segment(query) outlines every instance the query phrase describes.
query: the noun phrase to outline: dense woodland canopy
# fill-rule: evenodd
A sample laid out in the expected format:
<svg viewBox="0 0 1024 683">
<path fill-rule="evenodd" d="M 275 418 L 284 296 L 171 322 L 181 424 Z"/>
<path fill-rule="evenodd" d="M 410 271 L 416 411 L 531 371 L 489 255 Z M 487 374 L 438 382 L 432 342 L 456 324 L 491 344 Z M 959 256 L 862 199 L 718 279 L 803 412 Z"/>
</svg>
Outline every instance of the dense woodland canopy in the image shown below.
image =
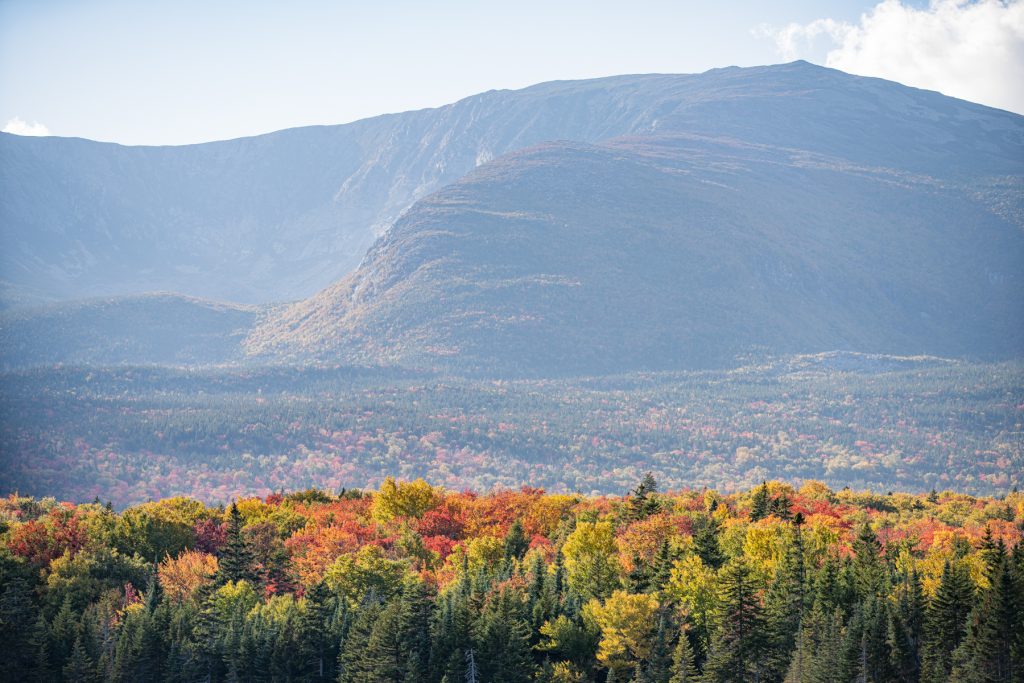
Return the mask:
<svg viewBox="0 0 1024 683">
<path fill-rule="evenodd" d="M 0 375 L 0 491 L 86 502 L 99 496 L 118 507 L 182 494 L 208 502 L 303 488 L 377 488 L 387 475 L 408 479 L 422 478 L 453 490 L 534 487 L 554 492 L 615 493 L 628 489 L 650 469 L 666 487 L 707 486 L 729 492 L 755 486 L 765 479 L 819 479 L 834 487 L 925 492 L 933 488 L 999 496 L 1024 483 L 1024 368 L 1019 363 L 973 364 L 930 358 L 871 357 L 851 353 L 766 360 L 731 371 L 641 374 L 612 377 L 508 382 L 414 374 L 398 370 L 321 367 L 178 369 L 143 367 L 41 369 Z"/>
<path fill-rule="evenodd" d="M 648 475 L 623 498 L 549 494 L 531 488 L 480 495 L 387 478 L 378 492 L 310 490 L 237 500 L 225 509 L 178 497 L 115 510 L 99 501 L 77 505 L 11 495 L 0 503 L 0 679 L 14 681 L 265 681 L 561 683 L 741 681 L 828 683 L 923 681 L 1011 682 L 1024 680 L 1024 494 L 979 498 L 948 492 L 921 495 L 836 492 L 813 480 L 797 488 L 776 481 L 728 496 L 707 488 L 661 493 Z"/>
</svg>

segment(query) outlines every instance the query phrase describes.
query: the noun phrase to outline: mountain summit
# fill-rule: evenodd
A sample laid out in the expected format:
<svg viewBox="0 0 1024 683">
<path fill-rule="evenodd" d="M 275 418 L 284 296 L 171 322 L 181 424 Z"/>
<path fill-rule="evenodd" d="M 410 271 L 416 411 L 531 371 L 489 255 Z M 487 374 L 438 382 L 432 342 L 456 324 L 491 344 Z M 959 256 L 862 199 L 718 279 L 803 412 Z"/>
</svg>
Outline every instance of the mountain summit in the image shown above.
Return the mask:
<svg viewBox="0 0 1024 683">
<path fill-rule="evenodd" d="M 357 270 L 320 294 L 270 315 L 248 338 L 249 353 L 270 357 L 338 359 L 505 375 L 586 374 L 728 365 L 739 353 L 801 353 L 837 349 L 887 353 L 1001 358 L 1019 356 L 1024 344 L 1022 177 L 1024 170 L 1024 118 L 892 83 L 798 63 L 776 67 L 719 70 L 696 77 L 647 76 L 607 79 L 604 91 L 658 93 L 643 125 L 633 122 L 632 133 L 593 144 L 565 141 L 537 145 L 486 163 L 462 179 L 415 203 L 371 249 Z"/>
</svg>

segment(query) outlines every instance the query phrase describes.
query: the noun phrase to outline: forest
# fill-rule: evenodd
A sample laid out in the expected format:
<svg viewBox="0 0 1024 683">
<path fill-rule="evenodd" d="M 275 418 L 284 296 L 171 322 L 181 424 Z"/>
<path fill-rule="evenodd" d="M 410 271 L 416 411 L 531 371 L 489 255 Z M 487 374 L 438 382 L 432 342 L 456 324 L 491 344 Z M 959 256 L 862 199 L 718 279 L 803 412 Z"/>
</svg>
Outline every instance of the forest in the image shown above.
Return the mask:
<svg viewBox="0 0 1024 683">
<path fill-rule="evenodd" d="M 534 487 L 561 493 L 609 494 L 625 491 L 650 470 L 666 487 L 705 486 L 732 493 L 773 478 L 795 483 L 811 478 L 842 488 L 922 492 L 947 489 L 982 495 L 1001 495 L 1024 483 L 1024 367 L 1019 363 L 986 364 L 854 354 L 824 354 L 753 361 L 731 370 L 537 380 L 501 381 L 415 373 L 396 369 L 334 366 L 173 368 L 120 366 L 105 368 L 51 367 L 0 374 L 0 491 L 86 502 L 98 496 L 120 507 L 175 496 L 189 496 L 209 503 L 315 487 L 335 492 L 343 488 L 378 488 L 386 475 L 409 480 L 421 478 L 453 490 Z"/>
<path fill-rule="evenodd" d="M 0 675 L 3 681 L 337 681 L 341 683 L 581 683 L 790 682 L 795 683 L 1024 682 L 1024 496 L 1015 490 L 999 498 L 934 491 L 923 494 L 855 492 L 808 479 L 797 486 L 775 480 L 729 494 L 704 487 L 664 490 L 649 473 L 623 495 L 601 496 L 549 493 L 531 487 L 480 494 L 387 477 L 376 491 L 311 489 L 236 499 L 227 506 L 211 506 L 185 496 L 146 502 L 118 511 L 105 501 L 77 504 L 11 494 L 0 501 Z"/>
</svg>

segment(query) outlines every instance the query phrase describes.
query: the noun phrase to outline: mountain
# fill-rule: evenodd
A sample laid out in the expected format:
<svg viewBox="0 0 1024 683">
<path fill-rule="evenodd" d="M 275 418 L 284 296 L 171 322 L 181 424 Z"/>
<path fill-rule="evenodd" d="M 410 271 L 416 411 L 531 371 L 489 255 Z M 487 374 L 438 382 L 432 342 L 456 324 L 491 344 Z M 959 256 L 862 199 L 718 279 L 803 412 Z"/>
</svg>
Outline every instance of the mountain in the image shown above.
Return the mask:
<svg viewBox="0 0 1024 683">
<path fill-rule="evenodd" d="M 293 129 L 251 138 L 177 147 L 128 147 L 79 139 L 22 137 L 0 133 L 0 277 L 37 296 L 57 298 L 120 295 L 162 290 L 202 297 L 254 303 L 294 299 L 311 294 L 354 268 L 377 236 L 410 204 L 490 159 L 544 141 L 558 139 L 593 141 L 650 128 L 655 124 L 665 98 L 714 86 L 705 76 L 642 76 L 543 84 L 518 91 L 490 91 L 441 108 L 381 116 L 344 125 Z"/>
<path fill-rule="evenodd" d="M 501 375 L 591 374 L 729 365 L 737 355 L 752 353 L 813 353 L 837 349 L 873 353 L 998 358 L 1019 357 L 1024 347 L 1024 215 L 1021 189 L 1024 176 L 1024 117 L 923 91 L 800 63 L 778 67 L 725 70 L 702 75 L 704 88 L 681 88 L 673 77 L 655 77 L 663 95 L 645 132 L 596 143 L 549 142 L 498 158 L 413 205 L 372 248 L 356 271 L 307 300 L 278 310 L 255 327 L 245 344 L 250 355 L 282 359 L 323 358 Z"/>
<path fill-rule="evenodd" d="M 564 140 L 593 143 L 620 136 L 680 131 L 814 151 L 855 162 L 965 178 L 1019 174 L 1020 117 L 873 79 L 859 79 L 800 62 L 772 67 L 719 69 L 696 75 L 647 75 L 546 83 L 517 91 L 491 91 L 439 108 L 382 116 L 343 125 L 299 128 L 250 138 L 176 147 L 128 147 L 79 139 L 0 136 L 0 279 L 24 297 L 65 299 L 172 291 L 198 297 L 255 304 L 306 297 L 353 270 L 372 243 L 411 204 L 491 159 L 547 141 Z M 1017 200 L 1006 209 L 1021 212 L 1018 185 Z"/>
<path fill-rule="evenodd" d="M 260 311 L 258 307 L 201 300 L 172 294 L 151 294 L 135 296 L 91 299 L 0 311 L 0 369 L 59 364 L 158 364 L 181 365 L 222 363 L 241 360 L 241 342 L 257 320 Z"/>
</svg>

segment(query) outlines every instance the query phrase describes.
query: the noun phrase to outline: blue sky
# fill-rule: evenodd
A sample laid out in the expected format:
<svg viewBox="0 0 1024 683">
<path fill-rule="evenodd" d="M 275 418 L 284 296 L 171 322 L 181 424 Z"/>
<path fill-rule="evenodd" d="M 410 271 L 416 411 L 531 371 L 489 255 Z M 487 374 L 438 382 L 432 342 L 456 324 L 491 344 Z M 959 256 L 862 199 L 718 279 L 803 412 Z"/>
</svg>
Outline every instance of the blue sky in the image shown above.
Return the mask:
<svg viewBox="0 0 1024 683">
<path fill-rule="evenodd" d="M 882 9 L 897 7 L 923 27 L 945 4 L 962 13 L 964 0 L 910 4 L 830 0 L 734 1 L 726 3 L 671 2 L 662 0 L 543 2 L 524 0 L 513 2 L 314 2 L 111 0 L 0 0 L 0 125 L 11 132 L 56 134 L 135 144 L 178 144 L 243 136 L 307 124 L 340 123 L 382 113 L 440 105 L 489 88 L 519 88 L 539 81 L 642 72 L 697 72 L 718 66 L 775 63 L 799 57 L 835 65 L 839 49 L 845 70 L 885 69 L 892 59 L 907 62 L 907 57 L 889 56 L 885 35 L 901 36 L 906 17 L 888 17 L 882 33 L 869 22 Z M 996 11 L 1024 9 L 1019 1 L 983 0 Z M 1014 28 L 1009 36 L 1011 68 L 1021 62 Z M 926 27 L 923 51 L 935 52 L 935 29 Z M 868 59 L 862 54 L 873 36 L 877 43 Z M 964 23 L 958 15 L 947 22 Z"/>
</svg>

